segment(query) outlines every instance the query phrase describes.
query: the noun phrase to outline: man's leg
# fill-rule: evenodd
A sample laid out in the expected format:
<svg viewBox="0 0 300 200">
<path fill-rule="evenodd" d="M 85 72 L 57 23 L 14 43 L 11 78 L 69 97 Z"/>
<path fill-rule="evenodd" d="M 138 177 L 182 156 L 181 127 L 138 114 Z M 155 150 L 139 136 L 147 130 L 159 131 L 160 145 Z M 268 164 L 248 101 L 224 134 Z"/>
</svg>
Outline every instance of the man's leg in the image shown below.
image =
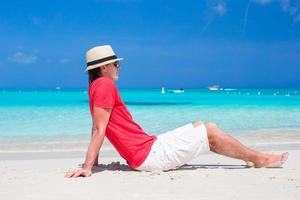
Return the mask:
<svg viewBox="0 0 300 200">
<path fill-rule="evenodd" d="M 214 123 L 204 123 L 206 128 L 210 147 L 211 151 L 219 154 L 238 159 L 243 160 L 248 163 L 248 162 L 252 162 L 255 167 L 280 167 L 286 160 L 289 154 L 285 153 L 280 155 L 276 155 L 261 153 L 248 148 L 231 136 L 223 133 L 221 129 L 217 127 Z M 199 121 L 193 123 L 194 127 L 198 126 L 204 122 Z"/>
</svg>

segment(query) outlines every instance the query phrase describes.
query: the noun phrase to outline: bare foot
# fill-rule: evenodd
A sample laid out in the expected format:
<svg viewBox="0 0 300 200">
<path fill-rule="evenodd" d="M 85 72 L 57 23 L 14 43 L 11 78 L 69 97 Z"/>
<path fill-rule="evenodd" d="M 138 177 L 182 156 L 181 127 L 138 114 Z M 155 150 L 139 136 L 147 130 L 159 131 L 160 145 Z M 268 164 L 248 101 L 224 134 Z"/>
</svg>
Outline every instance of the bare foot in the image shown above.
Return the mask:
<svg viewBox="0 0 300 200">
<path fill-rule="evenodd" d="M 286 152 L 280 155 L 276 155 L 266 154 L 266 156 L 263 160 L 253 164 L 257 168 L 263 168 L 261 167 L 268 168 L 276 168 L 281 167 L 288 158 L 289 154 L 290 153 Z"/>
</svg>

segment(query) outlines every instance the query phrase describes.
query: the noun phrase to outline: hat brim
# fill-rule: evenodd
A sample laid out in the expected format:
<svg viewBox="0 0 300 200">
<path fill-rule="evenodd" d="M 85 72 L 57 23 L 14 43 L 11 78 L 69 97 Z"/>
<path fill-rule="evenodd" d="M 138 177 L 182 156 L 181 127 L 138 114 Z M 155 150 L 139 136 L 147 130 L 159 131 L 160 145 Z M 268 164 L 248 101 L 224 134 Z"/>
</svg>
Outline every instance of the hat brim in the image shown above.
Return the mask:
<svg viewBox="0 0 300 200">
<path fill-rule="evenodd" d="M 108 64 L 118 61 L 123 60 L 123 58 L 116 58 L 118 59 L 114 59 L 107 61 L 105 61 L 105 62 L 93 65 L 87 67 L 85 71 L 86 72 L 92 69 L 94 69 L 102 66 Z"/>
</svg>

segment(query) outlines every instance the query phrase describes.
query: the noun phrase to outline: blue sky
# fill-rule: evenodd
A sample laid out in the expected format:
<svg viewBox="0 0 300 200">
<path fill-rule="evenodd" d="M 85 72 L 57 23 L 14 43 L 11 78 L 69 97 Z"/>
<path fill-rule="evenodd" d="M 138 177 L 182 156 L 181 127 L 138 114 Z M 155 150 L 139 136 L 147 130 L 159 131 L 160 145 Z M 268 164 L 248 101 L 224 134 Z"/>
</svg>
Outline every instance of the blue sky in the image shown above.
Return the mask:
<svg viewBox="0 0 300 200">
<path fill-rule="evenodd" d="M 69 1 L 49 0 L 39 1 L 29 0 L 27 1 L 2 1 L 0 8 L 0 88 L 53 88 L 57 86 L 64 88 L 83 88 L 87 86 L 87 76 L 84 71 L 85 67 L 85 53 L 88 49 L 98 45 L 111 44 L 118 56 L 126 58 L 121 63 L 122 68 L 119 81 L 117 83 L 120 88 L 154 88 L 163 86 L 168 87 L 198 88 L 216 84 L 231 88 L 300 88 L 300 0 L 252 0 L 248 1 L 240 0 L 210 0 L 204 1 L 154 0 L 150 1 L 130 0 L 103 0 Z"/>
</svg>

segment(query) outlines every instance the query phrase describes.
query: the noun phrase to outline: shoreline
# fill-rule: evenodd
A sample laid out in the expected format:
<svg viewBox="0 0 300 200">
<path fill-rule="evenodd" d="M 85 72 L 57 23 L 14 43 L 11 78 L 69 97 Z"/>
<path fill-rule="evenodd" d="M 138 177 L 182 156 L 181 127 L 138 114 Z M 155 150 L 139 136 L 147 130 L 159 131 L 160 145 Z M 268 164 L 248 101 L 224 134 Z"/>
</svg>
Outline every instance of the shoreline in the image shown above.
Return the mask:
<svg viewBox="0 0 300 200">
<path fill-rule="evenodd" d="M 46 152 L 67 152 L 86 151 L 90 140 L 90 136 L 82 137 L 84 136 L 74 137 L 69 137 L 49 138 L 25 138 L 1 139 L 0 146 L 0 155 L 3 153 L 16 153 L 25 152 L 32 153 L 37 152 L 41 153 Z M 287 146 L 288 149 L 290 144 L 290 146 L 300 146 L 300 128 L 282 128 L 278 129 L 262 129 L 254 130 L 238 131 L 231 135 L 239 140 L 244 144 L 248 146 L 258 147 L 279 146 Z M 114 147 L 110 143 L 106 137 L 101 150 L 108 151 L 114 150 Z"/>
<path fill-rule="evenodd" d="M 79 158 L 84 159 L 89 143 L 89 137 L 83 138 L 82 137 L 77 139 L 68 137 L 69 138 L 63 139 L 63 138 L 51 140 L 44 140 L 40 139 L 31 141 L 32 140 L 19 140 L 0 142 L 0 160 L 15 160 L 46 159 L 56 159 Z M 262 151 L 277 151 L 300 150 L 300 129 L 293 129 L 290 128 L 286 129 L 266 129 L 246 131 L 242 131 L 233 136 L 247 146 L 255 150 Z M 122 159 L 114 148 L 110 143 L 106 137 L 100 152 L 100 157 L 118 157 Z"/>
</svg>

